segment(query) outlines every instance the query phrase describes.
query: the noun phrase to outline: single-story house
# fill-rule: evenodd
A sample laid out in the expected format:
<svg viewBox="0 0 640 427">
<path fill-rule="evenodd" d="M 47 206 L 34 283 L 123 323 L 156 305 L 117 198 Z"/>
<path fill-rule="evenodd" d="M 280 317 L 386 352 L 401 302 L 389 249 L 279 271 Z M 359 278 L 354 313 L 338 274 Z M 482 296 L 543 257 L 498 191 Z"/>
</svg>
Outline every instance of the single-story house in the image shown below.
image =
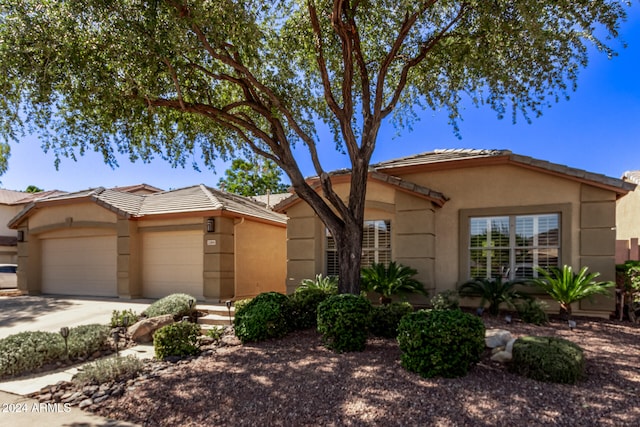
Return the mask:
<svg viewBox="0 0 640 427">
<path fill-rule="evenodd" d="M 418 277 L 426 286 L 430 294 L 452 289 L 472 277 L 502 277 L 512 279 L 536 276 L 535 268 L 568 265 L 578 268 L 584 266 L 601 273 L 600 280 L 615 280 L 616 201 L 635 188 L 635 184 L 574 168 L 515 154 L 507 150 L 446 149 L 373 164 L 370 168 L 366 199 L 363 265 L 393 261 L 418 269 Z M 338 271 L 333 238 L 309 206 L 294 194 L 273 208 L 287 215 L 287 291 L 292 292 L 301 280 L 319 274 L 331 275 Z M 614 310 L 615 300 L 602 297 L 591 302 L 584 301 L 574 308 L 576 312 L 605 315 Z M 338 193 L 346 195 L 349 187 L 349 170 L 332 173 L 332 183 Z"/>
<path fill-rule="evenodd" d="M 4 189 L 0 189 L 0 264 L 17 264 L 17 242 L 16 231 L 8 228 L 7 223 L 23 209 L 26 204 L 36 199 L 62 193 L 56 190 L 43 192 L 33 193 Z"/>
<path fill-rule="evenodd" d="M 199 300 L 214 301 L 245 298 L 270 290 L 284 292 L 286 268 L 286 217 L 270 210 L 258 202 L 201 185 L 167 191 L 146 185 L 107 189 L 99 188 L 35 200 L 30 203 L 9 222 L 9 227 L 18 231 L 18 289 L 31 294 L 85 295 L 130 298 L 140 297 L 157 298 L 176 292 L 189 293 Z"/>
</svg>

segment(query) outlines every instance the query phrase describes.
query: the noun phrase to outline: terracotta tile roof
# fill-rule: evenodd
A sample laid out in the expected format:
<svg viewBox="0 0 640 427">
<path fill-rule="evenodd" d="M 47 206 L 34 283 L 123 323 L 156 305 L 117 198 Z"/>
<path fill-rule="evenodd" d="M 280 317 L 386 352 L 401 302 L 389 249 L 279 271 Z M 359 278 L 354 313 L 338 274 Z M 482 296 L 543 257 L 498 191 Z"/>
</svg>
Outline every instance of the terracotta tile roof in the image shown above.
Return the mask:
<svg viewBox="0 0 640 427">
<path fill-rule="evenodd" d="M 44 191 L 36 193 L 30 193 L 21 191 L 17 191 L 4 189 L 0 189 L 0 204 L 13 205 L 26 204 L 36 199 L 45 198 L 54 195 L 64 194 L 65 193 L 57 190 Z"/>
<path fill-rule="evenodd" d="M 552 173 L 556 173 L 583 180 L 589 181 L 595 184 L 612 188 L 623 194 L 634 189 L 633 185 L 622 180 L 591 172 L 526 156 L 514 154 L 509 150 L 460 149 L 442 149 L 378 163 L 370 166 L 373 170 L 389 172 L 396 169 L 434 164 L 444 164 L 463 160 L 497 158 L 503 158 L 508 162 L 528 166 Z"/>
<path fill-rule="evenodd" d="M 236 214 L 241 217 L 248 216 L 282 224 L 286 223 L 286 216 L 279 214 L 268 209 L 263 205 L 244 197 L 221 191 L 201 185 L 147 194 L 136 194 L 116 189 L 106 189 L 102 187 L 60 195 L 32 202 L 10 222 L 10 226 L 15 225 L 35 207 L 56 203 L 86 200 L 91 201 L 121 216 L 128 218 L 178 213 L 216 211 L 226 211 Z"/>
</svg>

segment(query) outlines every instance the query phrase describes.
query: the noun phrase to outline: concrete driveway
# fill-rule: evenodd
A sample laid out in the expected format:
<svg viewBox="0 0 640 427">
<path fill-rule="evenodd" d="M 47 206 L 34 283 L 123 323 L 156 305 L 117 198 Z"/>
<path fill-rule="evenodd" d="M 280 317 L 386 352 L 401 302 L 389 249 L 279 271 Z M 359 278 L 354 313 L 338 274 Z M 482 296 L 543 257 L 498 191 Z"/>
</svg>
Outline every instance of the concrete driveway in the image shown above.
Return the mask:
<svg viewBox="0 0 640 427">
<path fill-rule="evenodd" d="M 139 314 L 147 308 L 153 301 L 145 299 L 125 300 L 113 298 L 56 297 L 46 296 L 19 296 L 17 297 L 0 297 L 0 338 L 4 338 L 10 335 L 25 331 L 40 331 L 59 332 L 60 328 L 96 323 L 109 325 L 113 310 L 121 310 L 130 309 Z"/>
</svg>

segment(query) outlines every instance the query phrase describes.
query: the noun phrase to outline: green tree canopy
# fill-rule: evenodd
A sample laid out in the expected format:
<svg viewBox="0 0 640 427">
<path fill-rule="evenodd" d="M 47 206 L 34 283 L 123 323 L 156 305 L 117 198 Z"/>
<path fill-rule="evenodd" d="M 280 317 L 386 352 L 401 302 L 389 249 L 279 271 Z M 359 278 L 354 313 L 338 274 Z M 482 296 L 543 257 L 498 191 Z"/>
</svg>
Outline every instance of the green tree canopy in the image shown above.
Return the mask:
<svg viewBox="0 0 640 427">
<path fill-rule="evenodd" d="M 313 208 L 337 241 L 341 292 L 358 292 L 365 193 L 369 166 L 383 119 L 401 127 L 413 118 L 416 107 L 447 111 L 454 128 L 465 93 L 477 105 L 487 105 L 501 116 L 522 114 L 527 120 L 575 87 L 579 68 L 587 64 L 589 45 L 613 56 L 608 38 L 616 37 L 625 12 L 620 1 L 608 0 L 373 0 L 201 0 L 4 0 L 0 2 L 0 131 L 6 142 L 20 138 L 24 131 L 38 132 L 45 150 L 73 158 L 89 149 L 102 153 L 107 164 L 116 165 L 116 152 L 147 161 L 159 156 L 177 167 L 199 157 L 208 166 L 218 157 L 227 158 L 240 150 L 249 150 L 275 162 L 287 174 L 297 195 Z M 331 143 L 348 155 L 351 170 L 349 194 L 343 199 L 333 190 L 330 174 L 323 168 L 318 153 L 321 146 Z M 304 179 L 299 161 L 312 163 L 318 178 L 313 184 Z M 319 140 L 315 124 L 324 122 L 333 130 L 334 141 Z"/>
<path fill-rule="evenodd" d="M 274 193 L 285 193 L 289 187 L 281 182 L 281 171 L 274 162 L 268 159 L 261 161 L 249 161 L 242 159 L 234 159 L 230 168 L 225 171 L 225 177 L 220 179 L 218 185 L 227 191 L 244 196 L 264 195 L 268 192 Z"/>
<path fill-rule="evenodd" d="M 41 192 L 44 190 L 34 185 L 30 185 L 26 188 L 26 192 L 29 193 L 36 193 Z"/>
</svg>

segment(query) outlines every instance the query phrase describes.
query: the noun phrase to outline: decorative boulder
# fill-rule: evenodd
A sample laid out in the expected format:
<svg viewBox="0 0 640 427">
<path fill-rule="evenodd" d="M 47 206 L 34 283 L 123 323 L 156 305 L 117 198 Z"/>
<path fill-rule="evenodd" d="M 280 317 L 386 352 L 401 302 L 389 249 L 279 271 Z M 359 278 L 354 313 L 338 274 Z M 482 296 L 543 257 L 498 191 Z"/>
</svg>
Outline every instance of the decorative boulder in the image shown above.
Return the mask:
<svg viewBox="0 0 640 427">
<path fill-rule="evenodd" d="M 174 323 L 174 317 L 170 314 L 144 319 L 141 320 L 129 327 L 127 332 L 131 337 L 132 340 L 138 343 L 148 343 L 153 341 L 153 335 L 155 331 L 166 325 Z"/>
<path fill-rule="evenodd" d="M 512 336 L 510 332 L 506 330 L 498 329 L 487 329 L 485 335 L 485 344 L 487 348 L 505 347 L 508 342 L 512 340 Z"/>
</svg>

